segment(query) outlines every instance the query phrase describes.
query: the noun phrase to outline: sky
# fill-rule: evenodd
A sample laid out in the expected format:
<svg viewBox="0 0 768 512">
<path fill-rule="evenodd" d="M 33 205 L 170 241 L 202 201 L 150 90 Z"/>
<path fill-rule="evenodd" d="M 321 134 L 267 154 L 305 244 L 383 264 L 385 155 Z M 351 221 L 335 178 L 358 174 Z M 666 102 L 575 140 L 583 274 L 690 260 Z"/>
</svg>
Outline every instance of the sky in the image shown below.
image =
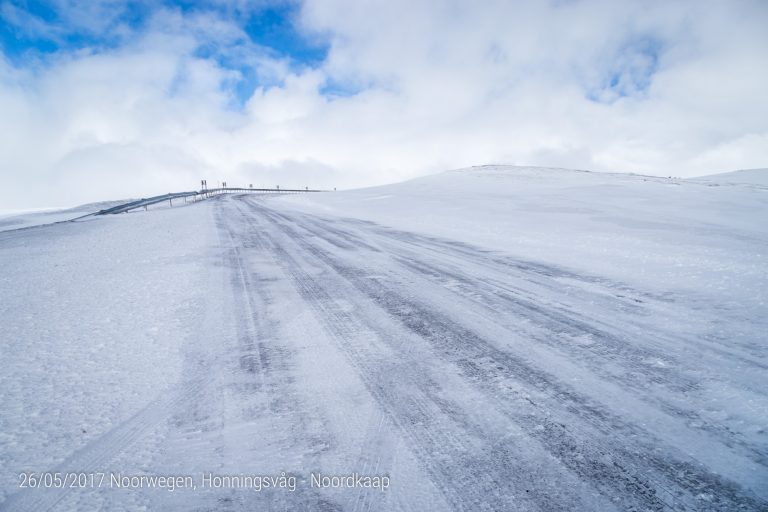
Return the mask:
<svg viewBox="0 0 768 512">
<path fill-rule="evenodd" d="M 450 169 L 486 164 L 532 165 L 688 177 L 768 165 L 768 2 L 761 0 L 632 1 L 604 0 L 379 0 L 233 1 L 0 0 L 0 210 L 61 206 L 195 189 L 203 178 L 210 184 L 343 188 L 383 184 Z"/>
</svg>

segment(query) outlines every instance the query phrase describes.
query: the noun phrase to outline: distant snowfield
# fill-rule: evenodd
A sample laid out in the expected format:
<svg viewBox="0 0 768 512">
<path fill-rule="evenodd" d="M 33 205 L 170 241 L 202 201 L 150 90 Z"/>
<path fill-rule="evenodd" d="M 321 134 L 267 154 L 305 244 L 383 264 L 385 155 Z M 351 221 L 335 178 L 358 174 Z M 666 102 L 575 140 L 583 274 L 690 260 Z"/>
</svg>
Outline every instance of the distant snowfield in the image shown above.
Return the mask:
<svg viewBox="0 0 768 512">
<path fill-rule="evenodd" d="M 68 221 L 97 211 L 107 207 L 125 202 L 126 201 L 103 201 L 105 202 L 92 203 L 78 206 L 71 208 L 48 208 L 17 211 L 0 211 L 0 232 L 9 230 L 25 228 Z"/>
<path fill-rule="evenodd" d="M 72 209 L 58 208 L 47 208 L 21 211 L 8 211 L 0 212 L 0 231 L 4 231 L 60 222 L 70 220 L 78 216 L 89 212 L 79 210 L 74 212 Z"/>
<path fill-rule="evenodd" d="M 768 187 L 768 167 L 761 169 L 755 169 L 741 170 L 704 176 L 695 179 L 698 180 L 726 184 L 735 184 L 758 185 Z"/>
<path fill-rule="evenodd" d="M 345 192 L 283 196 L 231 195 L 182 206 L 0 232 L 0 468 L 0 509 L 15 510 L 562 510 L 765 510 L 768 503 L 768 189 L 758 184 L 716 186 L 711 182 L 565 170 L 492 166 L 458 170 L 394 185 Z M 296 491 L 226 489 L 19 489 L 20 473 L 44 471 L 152 475 L 218 475 L 296 476 Z M 312 489 L 310 471 L 337 476 L 353 472 L 391 477 L 390 489 Z"/>
</svg>

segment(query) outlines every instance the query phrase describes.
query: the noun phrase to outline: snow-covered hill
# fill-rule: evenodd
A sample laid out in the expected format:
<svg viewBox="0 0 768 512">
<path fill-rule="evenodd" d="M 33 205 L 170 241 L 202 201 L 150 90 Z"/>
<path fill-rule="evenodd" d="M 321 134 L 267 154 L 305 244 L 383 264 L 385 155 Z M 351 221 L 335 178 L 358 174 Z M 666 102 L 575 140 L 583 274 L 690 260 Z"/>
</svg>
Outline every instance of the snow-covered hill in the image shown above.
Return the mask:
<svg viewBox="0 0 768 512">
<path fill-rule="evenodd" d="M 695 179 L 698 180 L 726 184 L 742 184 L 753 185 L 768 186 L 768 168 L 762 168 L 758 169 L 748 169 L 703 176 Z"/>
</svg>

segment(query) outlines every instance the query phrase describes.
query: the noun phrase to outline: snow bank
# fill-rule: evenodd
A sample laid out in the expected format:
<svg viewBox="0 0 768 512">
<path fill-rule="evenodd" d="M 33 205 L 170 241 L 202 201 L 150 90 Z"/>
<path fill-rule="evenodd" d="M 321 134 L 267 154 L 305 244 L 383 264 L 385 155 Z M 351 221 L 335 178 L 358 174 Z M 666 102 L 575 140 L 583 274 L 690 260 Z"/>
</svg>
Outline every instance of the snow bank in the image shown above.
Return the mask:
<svg viewBox="0 0 768 512">
<path fill-rule="evenodd" d="M 188 207 L 126 214 L 0 233 L 0 324 L 3 328 L 0 340 L 0 412 L 0 467 L 14 469 L 0 474 L 0 504 L 7 495 L 18 490 L 19 471 L 43 471 L 55 466 L 67 455 L 129 418 L 179 380 L 184 350 L 188 349 L 189 339 L 195 337 L 205 305 L 205 293 L 206 255 L 213 236 L 217 237 L 208 202 Z"/>
<path fill-rule="evenodd" d="M 105 208 L 126 202 L 129 200 L 121 200 L 117 201 L 108 201 L 86 204 L 71 208 L 51 208 L 16 211 L 0 211 L 0 232 L 5 231 L 55 223 L 67 221 L 92 213 Z"/>
</svg>

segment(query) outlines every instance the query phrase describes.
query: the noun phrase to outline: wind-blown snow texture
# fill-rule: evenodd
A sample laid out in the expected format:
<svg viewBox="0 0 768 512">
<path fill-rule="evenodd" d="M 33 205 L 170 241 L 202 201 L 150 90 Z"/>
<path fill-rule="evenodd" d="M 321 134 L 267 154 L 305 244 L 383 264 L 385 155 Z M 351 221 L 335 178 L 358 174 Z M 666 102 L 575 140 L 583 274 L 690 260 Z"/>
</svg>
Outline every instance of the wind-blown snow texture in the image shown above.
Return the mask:
<svg viewBox="0 0 768 512">
<path fill-rule="evenodd" d="M 78 509 L 245 510 L 764 510 L 768 505 L 766 361 L 768 190 L 759 186 L 712 186 L 698 182 L 556 170 L 491 167 L 458 171 L 392 186 L 343 193 L 284 197 L 228 196 L 187 206 L 0 233 L 2 356 L 0 379 L 0 508 L 15 510 Z M 297 490 L 176 489 L 18 489 L 19 471 L 115 471 L 135 475 L 235 474 L 296 475 Z M 311 488 L 310 471 L 332 475 L 358 472 L 392 477 L 389 490 Z"/>
</svg>

